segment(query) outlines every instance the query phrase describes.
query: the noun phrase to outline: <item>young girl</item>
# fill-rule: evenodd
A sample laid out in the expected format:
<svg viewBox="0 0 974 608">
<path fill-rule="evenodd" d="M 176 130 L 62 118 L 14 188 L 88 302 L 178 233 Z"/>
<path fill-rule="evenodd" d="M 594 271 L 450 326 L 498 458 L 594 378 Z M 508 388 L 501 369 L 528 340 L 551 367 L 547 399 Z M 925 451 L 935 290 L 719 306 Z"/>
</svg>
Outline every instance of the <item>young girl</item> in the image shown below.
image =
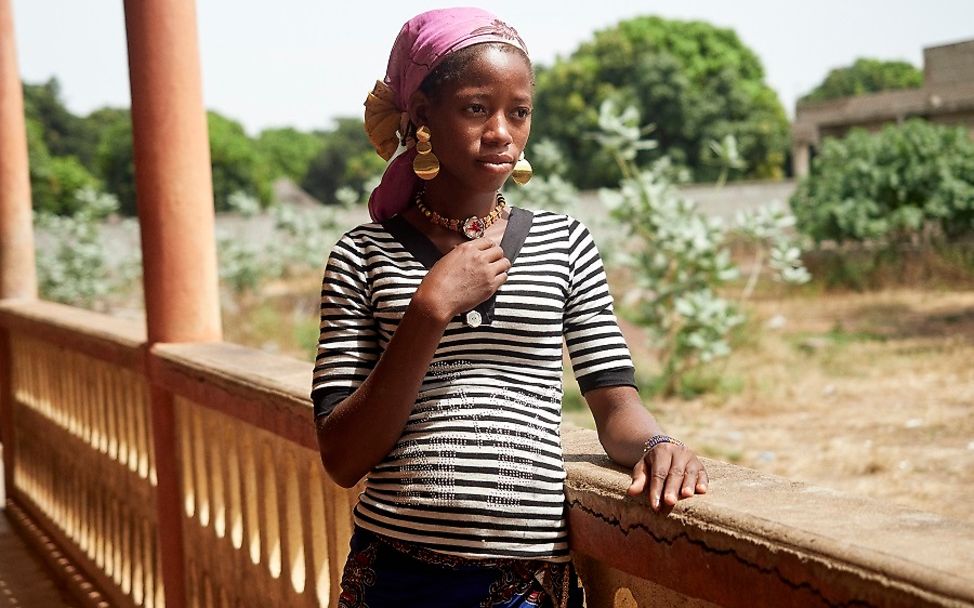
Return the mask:
<svg viewBox="0 0 974 608">
<path fill-rule="evenodd" d="M 587 227 L 567 215 L 508 207 L 498 191 L 511 174 L 521 183 L 531 175 L 523 156 L 531 125 L 533 78 L 525 44 L 513 28 L 483 10 L 465 8 L 430 11 L 407 21 L 394 44 L 384 82 L 378 83 L 366 102 L 366 128 L 379 153 L 388 160 L 398 151 L 368 203 L 374 222 L 351 229 L 335 244 L 326 266 L 321 294 L 321 330 L 312 391 L 321 457 L 330 477 L 347 488 L 368 477 L 354 513 L 355 529 L 342 581 L 341 606 L 477 607 L 582 606 L 582 596 L 570 563 L 563 485 L 565 477 L 560 441 L 563 341 L 609 457 L 634 471 L 630 495 L 646 494 L 653 509 L 669 508 L 680 498 L 707 491 L 707 476 L 698 458 L 680 442 L 665 435 L 637 396 L 630 354 L 616 322 L 601 260 Z"/>
</svg>

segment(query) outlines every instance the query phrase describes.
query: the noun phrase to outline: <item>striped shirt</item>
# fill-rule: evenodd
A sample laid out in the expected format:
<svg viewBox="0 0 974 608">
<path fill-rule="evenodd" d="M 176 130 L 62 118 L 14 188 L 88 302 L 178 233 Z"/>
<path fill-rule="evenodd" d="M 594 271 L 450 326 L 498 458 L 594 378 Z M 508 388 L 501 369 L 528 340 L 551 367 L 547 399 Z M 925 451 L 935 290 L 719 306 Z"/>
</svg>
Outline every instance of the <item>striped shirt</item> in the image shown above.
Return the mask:
<svg viewBox="0 0 974 608">
<path fill-rule="evenodd" d="M 479 326 L 469 323 L 466 312 L 450 321 L 432 359 L 401 437 L 388 455 L 371 470 L 353 515 L 356 524 L 373 532 L 422 545 L 440 552 L 474 558 L 521 558 L 560 561 L 569 560 L 563 485 L 565 477 L 560 439 L 564 339 L 582 393 L 597 387 L 635 384 L 631 356 L 617 324 L 602 262 L 589 230 L 578 220 L 563 214 L 512 208 L 501 246 L 512 265 L 507 280 L 492 297 L 475 308 L 483 320 Z M 384 222 L 361 225 L 344 234 L 334 247 L 327 262 L 322 285 L 320 336 L 311 391 L 317 417 L 326 415 L 365 380 L 392 337 L 418 285 L 442 254 L 426 236 L 398 215 Z"/>
</svg>

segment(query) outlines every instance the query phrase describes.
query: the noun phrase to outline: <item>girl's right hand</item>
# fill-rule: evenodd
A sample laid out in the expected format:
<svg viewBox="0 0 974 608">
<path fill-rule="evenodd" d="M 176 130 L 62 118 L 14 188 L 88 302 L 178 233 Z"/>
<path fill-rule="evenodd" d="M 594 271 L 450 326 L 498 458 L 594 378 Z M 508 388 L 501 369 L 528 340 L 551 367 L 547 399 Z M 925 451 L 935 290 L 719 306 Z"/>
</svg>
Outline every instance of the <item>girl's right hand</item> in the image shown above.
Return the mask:
<svg viewBox="0 0 974 608">
<path fill-rule="evenodd" d="M 420 285 L 414 297 L 422 302 L 433 312 L 447 322 L 455 316 L 473 308 L 490 297 L 507 279 L 507 272 L 511 266 L 501 247 L 486 238 L 478 238 L 457 245 L 434 264 Z"/>
</svg>

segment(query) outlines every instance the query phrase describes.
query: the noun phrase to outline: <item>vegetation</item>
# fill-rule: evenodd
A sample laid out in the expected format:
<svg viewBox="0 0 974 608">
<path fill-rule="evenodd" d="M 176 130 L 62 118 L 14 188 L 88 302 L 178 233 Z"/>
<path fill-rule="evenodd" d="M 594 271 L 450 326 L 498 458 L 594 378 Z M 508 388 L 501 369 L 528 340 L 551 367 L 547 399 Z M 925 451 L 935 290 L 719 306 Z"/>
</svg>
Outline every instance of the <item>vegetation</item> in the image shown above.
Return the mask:
<svg viewBox="0 0 974 608">
<path fill-rule="evenodd" d="M 601 195 L 613 215 L 638 243 L 638 249 L 622 259 L 632 271 L 636 286 L 628 291 L 636 307 L 636 320 L 646 328 L 660 357 L 662 374 L 654 383 L 663 395 L 674 394 L 700 365 L 730 353 L 728 335 L 746 319 L 736 306 L 718 293 L 719 288 L 741 275 L 731 258 L 727 243 L 733 236 L 740 235 L 753 245 L 755 255 L 749 280 L 741 297 L 749 297 L 762 267 L 766 261 L 781 281 L 803 283 L 810 278 L 802 265 L 799 249 L 791 240 L 787 230 L 794 220 L 782 210 L 765 209 L 755 213 L 741 215 L 736 230 L 727 230 L 717 219 L 704 216 L 691 201 L 682 197 L 667 178 L 669 159 L 664 157 L 643 168 L 636 161 L 639 151 L 655 147 L 642 136 L 648 129 L 640 128 L 638 111 L 632 106 L 619 113 L 612 101 L 605 101 L 601 107 L 597 140 L 617 163 L 623 177 L 618 190 L 602 190 Z"/>
<path fill-rule="evenodd" d="M 709 143 L 734 136 L 741 161 L 739 177 L 766 178 L 781 177 L 788 144 L 788 121 L 776 93 L 765 84 L 763 69 L 757 56 L 741 42 L 732 30 L 717 28 L 706 23 L 667 20 L 656 17 L 638 17 L 596 33 L 593 40 L 583 44 L 569 57 L 538 69 L 533 131 L 536 137 L 551 138 L 566 154 L 565 162 L 576 186 L 583 189 L 616 184 L 622 175 L 618 166 L 589 135 L 597 129 L 601 103 L 612 98 L 621 106 L 631 105 L 655 123 L 654 139 L 659 146 L 639 152 L 639 162 L 646 163 L 667 156 L 674 167 L 687 169 L 694 181 L 716 181 L 725 165 L 714 153 Z"/>
<path fill-rule="evenodd" d="M 129 290 L 139 270 L 140 257 L 131 257 L 114 264 L 110 261 L 105 242 L 101 235 L 102 221 L 119 208 L 115 197 L 86 187 L 74 194 L 77 200 L 72 206 L 76 209 L 70 216 L 41 210 L 35 214 L 35 223 L 39 231 L 36 258 L 40 296 L 45 299 L 92 308 L 104 307 L 109 295 L 117 296 Z"/>
<path fill-rule="evenodd" d="M 231 210 L 230 196 L 242 193 L 258 201 L 265 208 L 271 204 L 273 180 L 282 176 L 300 183 L 324 203 L 336 203 L 336 190 L 351 187 L 360 198 L 370 180 L 384 169 L 384 162 L 374 154 L 359 119 L 338 119 L 335 129 L 306 133 L 290 128 L 267 129 L 254 138 L 250 137 L 239 122 L 212 111 L 207 113 L 215 207 L 217 211 Z M 79 193 L 88 190 L 109 193 L 118 200 L 118 213 L 128 216 L 136 215 L 136 205 L 131 118 L 128 109 L 101 108 L 84 117 L 74 115 L 64 105 L 57 79 L 39 85 L 25 84 L 24 89 L 31 180 L 34 210 L 72 217 L 78 212 Z"/>
<path fill-rule="evenodd" d="M 938 241 L 957 241 L 974 235 L 974 143 L 963 128 L 938 125 L 915 119 L 900 125 L 889 125 L 876 134 L 854 129 L 845 139 L 826 139 L 820 153 L 813 161 L 810 175 L 803 179 L 791 201 L 799 229 L 817 242 L 871 242 L 880 244 L 926 243 Z"/>
<path fill-rule="evenodd" d="M 317 155 L 312 159 L 300 183 L 302 187 L 313 196 L 326 203 L 338 202 L 335 196 L 340 187 L 349 188 L 361 195 L 366 193 L 366 184 L 385 169 L 385 162 L 375 152 L 364 131 L 362 120 L 357 118 L 338 118 L 334 130 L 322 134 L 323 144 Z"/>
<path fill-rule="evenodd" d="M 859 58 L 852 65 L 831 70 L 824 80 L 808 94 L 801 98 L 799 102 L 814 102 L 890 90 L 917 88 L 923 85 L 923 72 L 910 63 L 902 61 L 888 61 L 864 58 Z"/>
</svg>

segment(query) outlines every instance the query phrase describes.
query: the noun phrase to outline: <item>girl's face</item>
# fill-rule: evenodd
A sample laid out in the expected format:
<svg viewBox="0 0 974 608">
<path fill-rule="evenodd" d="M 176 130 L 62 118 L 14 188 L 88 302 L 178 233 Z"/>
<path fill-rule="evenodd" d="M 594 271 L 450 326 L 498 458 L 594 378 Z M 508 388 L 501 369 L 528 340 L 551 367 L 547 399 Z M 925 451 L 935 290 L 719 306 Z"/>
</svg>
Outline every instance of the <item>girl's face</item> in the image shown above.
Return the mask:
<svg viewBox="0 0 974 608">
<path fill-rule="evenodd" d="M 434 154 L 438 157 L 442 169 L 434 181 L 475 192 L 493 192 L 499 190 L 512 171 L 527 142 L 531 125 L 533 82 L 531 70 L 526 58 L 516 52 L 506 52 L 493 47 L 485 47 L 466 67 L 461 77 L 444 85 L 435 97 L 419 110 L 418 119 L 429 127 Z"/>
</svg>

